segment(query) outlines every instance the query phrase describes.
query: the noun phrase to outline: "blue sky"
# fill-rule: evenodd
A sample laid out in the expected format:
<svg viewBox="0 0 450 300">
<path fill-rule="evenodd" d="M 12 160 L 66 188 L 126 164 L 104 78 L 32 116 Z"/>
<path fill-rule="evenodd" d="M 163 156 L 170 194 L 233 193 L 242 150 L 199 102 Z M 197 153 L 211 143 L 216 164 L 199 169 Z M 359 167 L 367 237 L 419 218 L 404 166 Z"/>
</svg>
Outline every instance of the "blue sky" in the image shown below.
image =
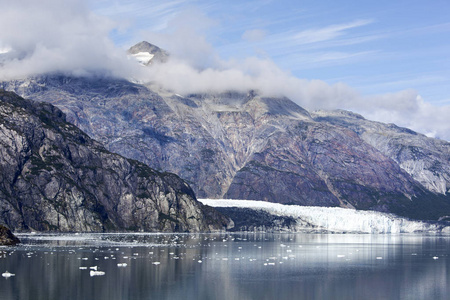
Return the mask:
<svg viewBox="0 0 450 300">
<path fill-rule="evenodd" d="M 115 30 L 111 35 L 116 44 L 126 47 L 150 36 L 149 32 L 164 34 L 173 30 L 173 23 L 186 21 L 186 26 L 192 26 L 222 59 L 241 59 L 252 56 L 271 59 L 281 68 L 300 78 L 319 79 L 331 84 L 342 82 L 352 87 L 364 95 L 392 93 L 407 89 L 414 89 L 427 101 L 436 105 L 450 104 L 450 17 L 450 1 L 444 1 L 280 1 L 145 1 L 137 0 L 107 1 L 97 0 L 89 3 L 96 13 L 110 17 L 122 24 L 121 30 Z M 161 47 L 171 47 L 169 43 Z"/>
<path fill-rule="evenodd" d="M 307 110 L 324 109 L 347 109 L 361 114 L 368 119 L 404 126 L 433 137 L 450 140 L 450 4 L 448 0 L 410 1 L 349 1 L 345 0 L 325 1 L 253 0 L 247 1 L 165 0 L 0 0 L 0 80 L 9 80 L 45 73 L 62 72 L 78 76 L 102 74 L 160 84 L 164 88 L 180 94 L 194 92 L 215 92 L 227 90 L 247 91 L 253 89 L 267 96 L 286 96 Z M 144 39 L 169 51 L 172 56 L 167 64 L 143 68 L 126 56 L 125 50 Z"/>
</svg>

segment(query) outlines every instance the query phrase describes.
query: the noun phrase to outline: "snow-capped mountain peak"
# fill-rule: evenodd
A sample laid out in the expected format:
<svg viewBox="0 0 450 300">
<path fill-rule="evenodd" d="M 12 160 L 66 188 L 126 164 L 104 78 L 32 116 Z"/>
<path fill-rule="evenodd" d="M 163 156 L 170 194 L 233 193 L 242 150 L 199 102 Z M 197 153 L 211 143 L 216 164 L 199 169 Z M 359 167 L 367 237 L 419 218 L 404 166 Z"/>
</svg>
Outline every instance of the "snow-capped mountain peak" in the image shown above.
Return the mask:
<svg viewBox="0 0 450 300">
<path fill-rule="evenodd" d="M 168 52 L 150 43 L 143 41 L 131 47 L 127 52 L 129 56 L 134 58 L 140 63 L 145 66 L 147 66 L 154 62 L 162 63 L 166 62 L 169 56 Z"/>
</svg>

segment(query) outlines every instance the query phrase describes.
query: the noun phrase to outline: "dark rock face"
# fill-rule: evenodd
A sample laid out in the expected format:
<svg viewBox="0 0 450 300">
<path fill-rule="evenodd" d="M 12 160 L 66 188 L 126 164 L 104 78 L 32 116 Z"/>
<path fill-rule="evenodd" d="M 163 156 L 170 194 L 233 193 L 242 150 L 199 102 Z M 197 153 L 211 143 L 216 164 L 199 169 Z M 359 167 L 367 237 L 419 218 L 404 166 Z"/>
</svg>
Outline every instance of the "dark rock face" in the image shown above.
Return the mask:
<svg viewBox="0 0 450 300">
<path fill-rule="evenodd" d="M 292 217 L 280 216 L 273 215 L 267 212 L 248 208 L 226 207 L 216 207 L 217 210 L 225 215 L 229 216 L 234 222 L 235 226 L 228 231 L 249 231 L 253 232 L 257 231 L 266 232 L 275 232 L 284 231 L 291 232 L 296 231 L 297 220 Z"/>
<path fill-rule="evenodd" d="M 333 118 L 311 114 L 286 98 L 264 98 L 251 91 L 247 94 L 237 93 L 178 95 L 151 85 L 144 86 L 122 80 L 74 78 L 58 76 L 47 76 L 3 83 L 4 87 L 36 100 L 49 101 L 63 110 L 71 122 L 105 145 L 108 150 L 141 161 L 158 170 L 167 170 L 178 175 L 189 183 L 199 198 L 223 198 L 261 200 L 289 204 L 350 207 L 396 213 L 403 216 L 424 219 L 436 219 L 450 214 L 450 200 L 448 194 L 450 161 L 446 155 L 421 161 L 425 163 L 424 170 L 435 171 L 437 180 L 427 186 L 427 179 L 416 172 L 418 164 L 411 164 L 411 156 L 426 157 L 450 146 L 444 142 L 434 150 L 420 140 L 421 148 L 389 135 L 383 139 L 364 134 L 358 122 L 365 122 L 363 117 L 346 112 L 354 122 L 343 122 Z M 419 137 L 416 133 L 405 130 L 401 134 L 408 138 Z M 432 184 L 445 188 L 433 189 Z"/>
<path fill-rule="evenodd" d="M 140 231 L 203 231 L 220 230 L 228 225 L 229 220 L 210 208 L 206 208 L 196 200 L 193 192 L 189 186 L 176 175 L 168 173 L 160 173 L 141 163 L 110 152 L 73 125 L 66 122 L 64 114 L 57 108 L 50 104 L 25 100 L 12 93 L 0 91 L 0 169 L 0 221 L 17 231 L 26 230 L 49 231 L 121 231 L 125 230 Z"/>
<path fill-rule="evenodd" d="M 20 243 L 20 240 L 6 227 L 2 225 L 0 225 L 0 245 L 3 246 L 12 246 L 17 244 Z"/>
</svg>

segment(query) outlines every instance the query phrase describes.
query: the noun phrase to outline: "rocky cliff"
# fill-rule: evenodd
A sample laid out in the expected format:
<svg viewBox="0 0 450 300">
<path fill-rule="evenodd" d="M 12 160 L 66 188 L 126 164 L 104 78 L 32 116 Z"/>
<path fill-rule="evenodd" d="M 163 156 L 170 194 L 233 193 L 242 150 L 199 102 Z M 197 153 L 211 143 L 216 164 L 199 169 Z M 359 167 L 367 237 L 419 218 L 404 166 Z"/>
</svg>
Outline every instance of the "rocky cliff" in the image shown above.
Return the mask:
<svg viewBox="0 0 450 300">
<path fill-rule="evenodd" d="M 214 210 L 199 203 L 190 187 L 176 175 L 169 173 L 160 173 L 140 162 L 110 152 L 72 124 L 68 123 L 62 111 L 50 104 L 25 100 L 13 93 L 0 91 L 0 221 L 16 231 L 27 230 L 50 231 L 201 231 L 221 230 L 229 225 L 229 220 Z"/>
</svg>

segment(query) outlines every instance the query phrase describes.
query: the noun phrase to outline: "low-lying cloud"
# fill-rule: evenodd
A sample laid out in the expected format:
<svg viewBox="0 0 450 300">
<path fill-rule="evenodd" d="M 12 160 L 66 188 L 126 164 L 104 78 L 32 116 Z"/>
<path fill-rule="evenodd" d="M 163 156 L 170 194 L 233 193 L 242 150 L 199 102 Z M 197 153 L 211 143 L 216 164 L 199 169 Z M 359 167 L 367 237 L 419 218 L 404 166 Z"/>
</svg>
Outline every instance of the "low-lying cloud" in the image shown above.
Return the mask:
<svg viewBox="0 0 450 300">
<path fill-rule="evenodd" d="M 155 64 L 146 69 L 126 57 L 124 49 L 117 48 L 109 37 L 109 33 L 118 26 L 111 19 L 93 14 L 83 1 L 73 0 L 64 1 L 54 0 L 35 1 L 31 0 L 10 1 L 0 0 L 0 28 L 8 28 L 0 32 L 0 80 L 7 80 L 45 73 L 58 72 L 79 76 L 88 75 L 105 75 L 157 82 L 162 86 L 181 94 L 197 92 L 218 92 L 233 90 L 245 92 L 255 90 L 265 96 L 286 96 L 307 109 L 347 109 L 360 113 L 367 118 L 384 122 L 395 123 L 432 136 L 450 140 L 450 124 L 447 119 L 450 114 L 450 106 L 436 107 L 424 101 L 415 90 L 407 90 L 385 95 L 365 96 L 343 83 L 330 85 L 323 81 L 300 79 L 281 69 L 271 59 L 252 57 L 238 60 L 234 59 L 223 60 L 204 36 L 204 31 L 215 23 L 197 12 L 189 12 L 190 18 L 177 17 L 164 32 L 155 33 L 143 32 L 143 38 L 168 50 L 171 54 L 170 60 L 164 64 Z M 256 29 L 242 33 L 242 38 L 250 41 L 264 38 L 265 32 Z M 355 26 L 360 23 L 352 23 L 347 26 Z"/>
<path fill-rule="evenodd" d="M 218 68 L 197 69 L 184 62 L 173 59 L 166 64 L 156 65 L 145 71 L 146 79 L 157 82 L 165 88 L 183 94 L 202 92 L 212 93 L 233 90 L 244 92 L 255 90 L 262 95 L 279 97 L 286 96 L 308 110 L 327 109 L 345 109 L 360 113 L 368 119 L 403 126 L 427 135 L 433 137 L 450 140 L 450 126 L 448 119 L 450 112 L 450 106 L 438 107 L 424 101 L 416 90 L 403 90 L 395 93 L 371 96 L 364 96 L 354 89 L 343 83 L 339 83 L 331 85 L 319 80 L 311 80 L 299 79 L 280 69 L 271 61 L 252 58 L 238 62 L 230 62 L 229 67 Z"/>
</svg>

